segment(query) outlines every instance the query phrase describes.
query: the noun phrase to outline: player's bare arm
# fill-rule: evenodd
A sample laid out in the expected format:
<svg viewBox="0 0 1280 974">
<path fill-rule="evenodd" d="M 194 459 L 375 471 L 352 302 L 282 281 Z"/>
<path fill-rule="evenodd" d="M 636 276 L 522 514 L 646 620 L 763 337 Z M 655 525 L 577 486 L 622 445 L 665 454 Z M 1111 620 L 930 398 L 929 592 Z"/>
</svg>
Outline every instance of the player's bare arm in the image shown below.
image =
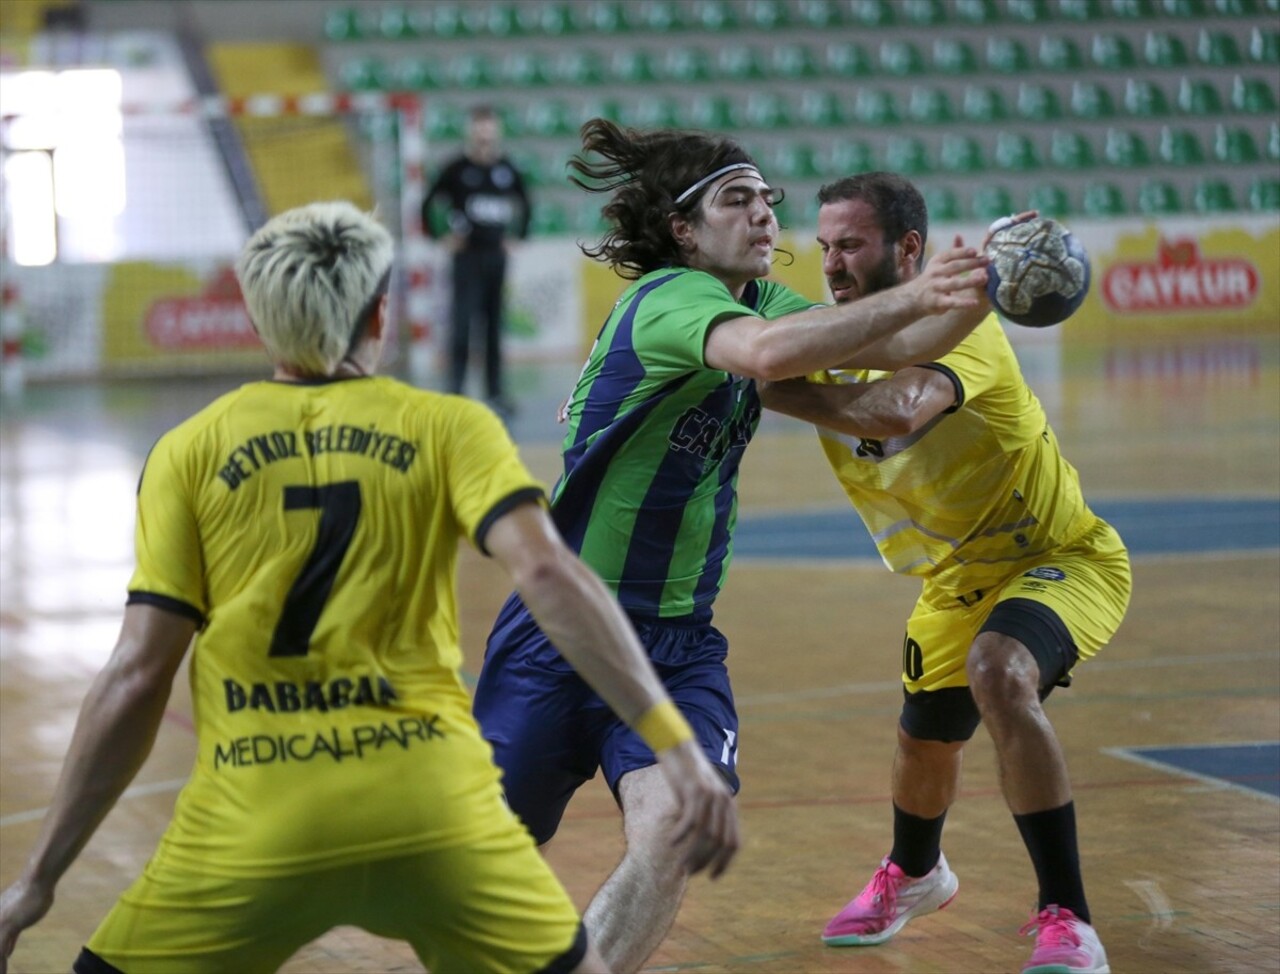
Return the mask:
<svg viewBox="0 0 1280 974">
<path fill-rule="evenodd" d="M 909 435 L 955 404 L 955 387 L 949 378 L 937 370 L 913 367 L 876 381 L 852 384 L 820 384 L 798 379 L 764 384 L 759 388 L 763 404 L 768 408 L 835 431 L 863 438 L 881 439 Z"/>
<path fill-rule="evenodd" d="M 918 320 L 956 310 L 982 309 L 986 259 L 976 249 L 958 246 L 936 255 L 917 278 L 851 303 L 799 312 L 768 321 L 746 315 L 718 322 L 707 335 L 704 357 L 707 366 L 768 381 L 792 378 L 850 361 L 855 355 Z"/>
<path fill-rule="evenodd" d="M 508 570 L 522 599 L 551 642 L 610 707 L 649 744 L 657 756 L 665 779 L 674 792 L 678 810 L 672 843 L 684 846 L 688 871 L 708 870 L 712 878 L 721 874 L 735 855 L 739 842 L 736 808 L 729 790 L 692 738 L 675 739 L 663 713 L 683 724 L 627 619 L 598 576 L 564 545 L 548 513 L 533 502 L 518 506 L 494 522 L 484 539 L 485 547 Z"/>
<path fill-rule="evenodd" d="M 21 877 L 0 896 L 0 967 L 2 971 L 20 932 L 38 921 L 52 905 L 55 887 L 149 755 L 168 702 L 173 679 L 195 632 L 195 623 L 182 616 L 148 605 L 134 604 L 126 607 L 121 632 L 111 658 L 95 679 L 82 706 L 56 789 L 38 838 Z"/>
</svg>

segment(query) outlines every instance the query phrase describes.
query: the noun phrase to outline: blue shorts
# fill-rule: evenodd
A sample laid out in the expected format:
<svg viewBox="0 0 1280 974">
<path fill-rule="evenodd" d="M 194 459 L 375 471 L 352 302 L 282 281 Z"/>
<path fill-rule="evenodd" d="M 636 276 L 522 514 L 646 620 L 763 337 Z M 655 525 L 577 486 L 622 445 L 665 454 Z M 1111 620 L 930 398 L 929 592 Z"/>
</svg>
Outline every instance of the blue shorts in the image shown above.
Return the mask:
<svg viewBox="0 0 1280 974">
<path fill-rule="evenodd" d="M 501 769 L 508 802 L 541 845 L 554 835 L 573 793 L 601 768 L 616 798 L 618 783 L 627 772 L 655 765 L 655 755 L 606 705 L 551 645 L 516 594 L 506 601 L 490 634 L 484 664 L 475 693 L 474 713 Z M 739 782 L 736 772 L 738 721 L 726 667 L 727 641 L 711 624 L 684 625 L 632 620 L 635 628 L 669 694 L 691 725 L 704 752 L 737 793 Z"/>
</svg>

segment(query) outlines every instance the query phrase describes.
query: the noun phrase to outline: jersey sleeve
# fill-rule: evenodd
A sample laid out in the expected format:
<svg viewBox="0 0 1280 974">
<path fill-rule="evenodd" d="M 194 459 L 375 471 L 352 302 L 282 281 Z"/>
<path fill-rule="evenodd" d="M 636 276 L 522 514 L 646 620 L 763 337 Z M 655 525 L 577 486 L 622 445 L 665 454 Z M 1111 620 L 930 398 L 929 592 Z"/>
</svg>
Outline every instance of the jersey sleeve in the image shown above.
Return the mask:
<svg viewBox="0 0 1280 974">
<path fill-rule="evenodd" d="M 779 282 L 764 279 L 760 284 L 760 291 L 757 308 L 760 315 L 767 319 L 774 319 L 789 314 L 827 306 L 819 302 L 815 302 Z"/>
<path fill-rule="evenodd" d="M 1000 367 L 1010 349 L 998 319 L 990 314 L 952 351 L 938 360 L 925 366 L 942 372 L 951 379 L 957 390 L 957 405 L 969 401 L 989 390 L 1000 378 L 1004 371 Z"/>
<path fill-rule="evenodd" d="M 488 408 L 469 400 L 458 399 L 446 465 L 448 489 L 454 516 L 466 535 L 480 551 L 488 554 L 484 541 L 485 534 L 495 521 L 519 503 L 546 498 L 545 488 L 526 468 L 503 424 Z"/>
<path fill-rule="evenodd" d="M 753 310 L 737 302 L 723 284 L 708 274 L 696 270 L 682 273 L 645 295 L 638 308 L 631 337 L 637 353 L 649 373 L 660 369 L 681 372 L 707 368 L 704 356 L 706 336 L 712 325 L 724 318 L 757 314 Z"/>
<path fill-rule="evenodd" d="M 184 440 L 178 431 L 171 431 L 156 442 L 145 464 L 138 488 L 135 534 L 135 569 L 128 587 L 128 603 L 148 603 L 188 617 L 202 624 L 208 608 L 204 578 L 204 560 L 193 504 L 192 480 L 184 465 Z"/>
</svg>

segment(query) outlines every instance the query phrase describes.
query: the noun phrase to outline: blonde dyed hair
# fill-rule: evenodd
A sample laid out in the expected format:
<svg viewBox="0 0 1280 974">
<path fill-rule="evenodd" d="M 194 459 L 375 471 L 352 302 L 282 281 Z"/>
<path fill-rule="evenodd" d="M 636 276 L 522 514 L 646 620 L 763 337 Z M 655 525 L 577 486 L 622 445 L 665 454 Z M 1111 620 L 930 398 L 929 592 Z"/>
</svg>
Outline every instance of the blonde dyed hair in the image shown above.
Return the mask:
<svg viewBox="0 0 1280 974">
<path fill-rule="evenodd" d="M 330 376 L 357 343 L 377 302 L 385 291 L 395 248 L 390 234 L 373 216 L 344 201 L 314 203 L 287 211 L 266 222 L 247 242 L 237 262 L 236 273 L 251 318 L 273 361 L 307 375 Z"/>
</svg>

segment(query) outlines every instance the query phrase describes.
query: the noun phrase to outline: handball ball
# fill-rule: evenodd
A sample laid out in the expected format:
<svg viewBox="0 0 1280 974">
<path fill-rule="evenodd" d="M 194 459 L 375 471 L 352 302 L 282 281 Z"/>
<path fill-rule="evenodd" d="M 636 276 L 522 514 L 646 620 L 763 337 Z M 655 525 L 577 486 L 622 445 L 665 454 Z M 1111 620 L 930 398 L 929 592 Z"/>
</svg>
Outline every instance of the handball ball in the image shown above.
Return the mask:
<svg viewBox="0 0 1280 974">
<path fill-rule="evenodd" d="M 992 305 L 1003 318 L 1016 324 L 1033 327 L 1048 327 L 1064 321 L 1080 307 L 1088 292 L 1091 274 L 1089 258 L 1078 240 L 1061 224 L 1051 219 L 1040 217 L 1019 224 L 1005 218 L 993 224 L 991 238 L 985 251 L 989 260 L 987 290 Z"/>
</svg>

